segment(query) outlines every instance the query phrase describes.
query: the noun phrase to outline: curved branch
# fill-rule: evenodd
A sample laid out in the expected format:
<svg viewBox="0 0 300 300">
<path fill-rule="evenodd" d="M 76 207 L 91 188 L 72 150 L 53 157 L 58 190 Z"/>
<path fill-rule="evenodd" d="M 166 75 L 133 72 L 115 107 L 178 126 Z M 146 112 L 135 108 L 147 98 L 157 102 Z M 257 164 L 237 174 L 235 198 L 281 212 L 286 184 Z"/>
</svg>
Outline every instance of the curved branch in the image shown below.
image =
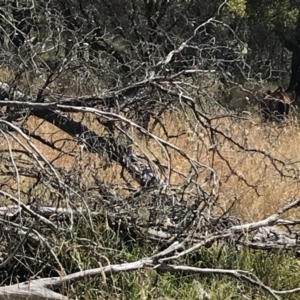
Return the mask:
<svg viewBox="0 0 300 300">
<path fill-rule="evenodd" d="M 106 152 L 110 158 L 118 163 L 131 174 L 131 175 L 140 185 L 145 187 L 154 186 L 158 186 L 164 184 L 162 180 L 154 173 L 150 167 L 142 162 L 132 153 L 131 148 L 118 144 L 114 138 L 105 138 L 98 135 L 80 122 L 73 120 L 73 119 L 54 110 L 58 109 L 62 111 L 84 112 L 87 108 L 67 106 L 54 103 L 36 103 L 32 97 L 27 96 L 19 91 L 14 91 L 14 98 L 16 101 L 0 101 L 0 106 L 4 106 L 15 107 L 19 109 L 29 108 L 32 115 L 47 121 L 67 133 L 76 138 L 79 142 L 85 146 L 85 150 L 101 155 L 101 153 Z M 8 84 L 0 82 L 0 97 L 5 98 L 9 98 L 9 92 L 10 88 Z M 5 121 L 0 121 L 8 125 L 10 124 Z M 94 109 L 93 112 L 98 111 Z"/>
<path fill-rule="evenodd" d="M 253 274 L 249 272 L 241 270 L 216 269 L 208 268 L 201 268 L 186 266 L 167 265 L 169 264 L 159 262 L 160 258 L 169 255 L 169 254 L 182 248 L 182 244 L 175 242 L 167 249 L 151 257 L 138 260 L 133 262 L 120 264 L 110 265 L 103 267 L 82 271 L 62 277 L 45 278 L 34 280 L 16 285 L 0 287 L 0 300 L 9 299 L 29 299 L 47 299 L 56 300 L 61 299 L 65 300 L 70 298 L 61 295 L 52 291 L 52 289 L 57 289 L 65 287 L 87 278 L 91 278 L 96 277 L 104 273 L 107 276 L 111 276 L 123 272 L 129 272 L 144 269 L 148 269 L 157 270 L 165 272 L 196 273 L 207 275 L 212 274 L 224 275 L 236 278 L 238 280 L 243 280 L 255 286 L 259 287 L 266 292 L 273 296 L 274 299 L 280 299 L 278 295 L 300 292 L 300 288 L 296 288 L 291 290 L 277 291 L 266 285 Z"/>
</svg>

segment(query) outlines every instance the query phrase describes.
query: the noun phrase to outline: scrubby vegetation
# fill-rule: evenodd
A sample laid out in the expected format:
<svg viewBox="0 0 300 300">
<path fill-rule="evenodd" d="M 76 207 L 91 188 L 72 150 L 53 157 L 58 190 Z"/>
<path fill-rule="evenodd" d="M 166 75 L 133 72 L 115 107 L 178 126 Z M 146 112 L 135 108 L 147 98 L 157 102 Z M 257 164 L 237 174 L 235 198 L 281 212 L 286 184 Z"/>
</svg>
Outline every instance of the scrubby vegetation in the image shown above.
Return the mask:
<svg viewBox="0 0 300 300">
<path fill-rule="evenodd" d="M 300 139 L 298 106 L 300 58 L 299 1 L 214 1 L 167 1 L 163 0 L 85 1 L 0 1 L 0 71 L 0 235 L 0 299 L 265 299 L 298 299 L 300 294 L 299 257 L 300 153 L 298 149 Z M 258 103 L 267 89 L 275 90 L 280 84 L 293 98 L 293 107 L 288 122 L 263 122 Z"/>
</svg>

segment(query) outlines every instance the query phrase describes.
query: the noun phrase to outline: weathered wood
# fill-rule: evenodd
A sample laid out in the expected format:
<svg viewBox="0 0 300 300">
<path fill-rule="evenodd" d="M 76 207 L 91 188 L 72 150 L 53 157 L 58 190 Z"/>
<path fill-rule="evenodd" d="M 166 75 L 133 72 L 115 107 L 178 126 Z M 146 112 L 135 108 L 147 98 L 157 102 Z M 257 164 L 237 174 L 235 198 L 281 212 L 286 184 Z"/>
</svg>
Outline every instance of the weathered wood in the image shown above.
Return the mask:
<svg viewBox="0 0 300 300">
<path fill-rule="evenodd" d="M 16 284 L 11 286 L 0 287 L 0 300 L 29 300 L 27 299 L 36 300 L 71 300 L 71 298 L 62 295 L 54 292 L 37 283 L 33 282 L 29 283 Z"/>
<path fill-rule="evenodd" d="M 109 265 L 102 267 L 78 272 L 62 277 L 57 277 L 38 279 L 19 284 L 11 285 L 13 286 L 0 287 L 0 300 L 14 299 L 15 300 L 31 299 L 38 300 L 71 300 L 70 298 L 54 292 L 50 289 L 66 288 L 70 285 L 87 278 L 91 278 L 96 277 L 102 274 L 109 276 L 123 272 L 127 272 L 145 269 L 149 269 L 159 270 L 163 272 L 198 273 L 201 274 L 214 274 L 230 276 L 239 280 L 243 280 L 266 291 L 268 293 L 273 296 L 274 299 L 282 299 L 277 295 L 300 292 L 300 288 L 292 289 L 294 290 L 277 291 L 264 284 L 255 276 L 249 272 L 241 270 L 234 270 L 210 268 L 200 268 L 187 266 L 169 265 L 164 261 L 172 260 L 180 255 L 163 258 L 174 252 L 182 250 L 184 244 L 176 242 L 165 250 L 148 258 L 143 258 L 137 261 L 128 263 Z M 186 253 L 192 249 L 187 250 L 180 253 Z"/>
<path fill-rule="evenodd" d="M 95 109 L 89 110 L 88 108 L 62 105 L 58 103 L 50 102 L 43 102 L 37 103 L 34 98 L 28 96 L 18 91 L 10 92 L 10 86 L 6 83 L 0 81 L 0 106 L 13 107 L 20 110 L 25 109 L 29 110 L 30 114 L 42 119 L 54 125 L 63 131 L 71 135 L 81 143 L 86 151 L 97 153 L 101 156 L 105 152 L 107 153 L 108 157 L 118 163 L 131 174 L 132 177 L 142 186 L 153 187 L 163 185 L 163 181 L 155 173 L 150 166 L 141 161 L 134 155 L 130 146 L 120 144 L 113 138 L 105 138 L 98 135 L 80 122 L 76 121 L 68 116 L 60 113 L 54 110 L 74 112 L 95 112 Z M 2 121 L 6 125 L 10 126 L 7 122 Z"/>
<path fill-rule="evenodd" d="M 139 209 L 143 204 L 138 205 L 129 212 L 126 212 L 126 207 L 120 210 L 121 202 L 118 206 L 113 200 L 110 205 L 104 205 L 110 224 L 120 224 L 124 223 L 124 226 L 132 227 L 147 235 L 151 239 L 161 241 L 167 241 L 176 235 L 178 240 L 185 240 L 196 243 L 203 239 L 203 235 L 201 230 L 196 230 L 193 224 L 197 224 L 199 217 L 195 218 L 191 225 L 191 234 L 187 227 L 183 233 L 181 227 L 176 225 L 176 222 L 180 224 L 188 223 L 194 218 L 193 211 L 186 203 L 171 206 L 167 209 L 168 204 L 160 211 L 161 207 L 157 207 L 155 213 L 151 207 L 146 208 L 153 211 L 149 219 L 144 220 L 140 217 L 138 222 L 134 221 L 135 210 L 138 214 Z M 240 221 L 233 218 L 220 218 L 216 216 L 205 215 L 206 223 L 206 228 L 215 228 L 216 225 L 220 226 L 220 232 L 230 230 L 231 241 L 235 240 L 237 244 L 253 248 L 254 249 L 277 250 L 281 249 L 292 250 L 296 249 L 300 246 L 297 235 L 292 232 L 284 231 L 272 225 L 295 225 L 299 224 L 300 220 L 291 221 L 278 219 L 279 215 L 275 214 L 259 222 L 240 224 Z M 61 208 L 42 206 L 37 207 L 28 205 L 27 207 L 41 216 L 48 219 L 68 220 L 71 216 L 76 217 L 83 215 L 97 216 L 102 213 L 98 211 L 78 210 L 72 210 L 68 208 Z M 8 205 L 10 206 L 0 207 L 0 223 L 2 218 L 9 219 L 23 213 L 22 208 L 15 205 Z M 34 244 L 39 242 L 39 238 L 31 232 L 28 238 Z M 25 235 L 27 231 L 19 228 L 18 232 L 21 236 Z M 288 203 L 287 209 L 294 207 Z M 176 211 L 175 215 L 172 211 Z M 241 232 L 244 235 L 240 236 Z"/>
<path fill-rule="evenodd" d="M 173 252 L 181 248 L 183 246 L 176 242 L 167 249 L 149 258 L 144 258 L 134 262 L 121 264 L 111 265 L 99 268 L 91 269 L 74 273 L 63 277 L 59 277 L 45 278 L 32 280 L 22 283 L 4 287 L 0 287 L 0 300 L 23 300 L 27 299 L 40 300 L 73 300 L 51 290 L 66 287 L 72 284 L 87 278 L 92 278 L 100 275 L 104 273 L 109 276 L 122 272 L 127 272 L 152 267 L 157 264 L 160 258 Z"/>
</svg>

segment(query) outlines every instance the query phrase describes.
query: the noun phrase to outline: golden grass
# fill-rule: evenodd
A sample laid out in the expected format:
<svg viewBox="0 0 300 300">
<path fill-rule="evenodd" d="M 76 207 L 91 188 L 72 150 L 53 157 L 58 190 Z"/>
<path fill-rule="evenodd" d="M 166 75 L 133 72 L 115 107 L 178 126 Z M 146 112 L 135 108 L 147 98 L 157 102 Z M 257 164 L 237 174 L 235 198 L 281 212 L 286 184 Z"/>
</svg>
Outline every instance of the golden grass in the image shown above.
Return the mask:
<svg viewBox="0 0 300 300">
<path fill-rule="evenodd" d="M 214 169 L 220 178 L 220 186 L 214 189 L 219 196 L 220 203 L 224 209 L 228 208 L 235 199 L 237 201 L 233 211 L 243 218 L 249 220 L 257 220 L 271 214 L 288 201 L 300 196 L 300 186 L 298 176 L 300 168 L 300 152 L 298 151 L 300 138 L 300 132 L 297 123 L 282 126 L 261 124 L 260 119 L 239 121 L 231 119 L 220 119 L 214 122 L 213 126 L 247 149 L 261 150 L 284 162 L 284 165 L 275 162 L 276 168 L 272 165 L 272 161 L 264 155 L 254 151 L 248 152 L 240 149 L 227 139 L 219 135 L 214 139 L 221 156 L 209 150 L 210 144 L 207 131 L 200 127 L 193 130 L 182 117 L 168 116 L 163 120 L 170 135 L 178 135 L 185 130 L 185 134 L 169 140 L 175 145 L 192 158 Z M 172 168 L 187 175 L 190 165 L 181 155 L 170 149 L 171 164 Z M 165 155 L 154 141 L 143 144 L 143 150 L 149 153 L 154 152 L 158 158 L 166 163 Z M 199 177 L 198 182 L 209 189 L 209 182 L 206 182 L 209 172 L 202 172 Z M 158 136 L 165 138 L 162 129 L 157 129 L 153 132 Z M 172 176 L 172 183 L 180 183 L 180 176 Z M 224 160 L 225 158 L 230 166 L 230 168 Z M 300 214 L 296 211 L 294 217 Z M 282 174 L 290 177 L 282 176 Z"/>
<path fill-rule="evenodd" d="M 236 210 L 243 218 L 256 220 L 260 218 L 265 217 L 274 212 L 287 201 L 300 195 L 299 187 L 300 187 L 298 178 L 285 178 L 273 167 L 270 161 L 263 155 L 256 153 L 248 153 L 231 146 L 229 142 L 225 140 L 223 154 L 237 174 L 243 176 L 249 184 L 257 186 L 258 196 L 254 189 L 248 186 L 236 176 L 231 176 L 232 173 L 220 158 L 216 159 L 215 169 L 221 174 L 221 179 L 224 183 L 220 191 L 220 199 L 225 203 L 235 198 L 238 199 Z M 288 169 L 277 163 L 277 165 L 281 172 L 288 175 L 293 175 L 293 172 L 288 172 L 289 169 L 299 169 L 299 160 L 300 156 L 297 150 L 300 135 L 297 127 L 290 126 L 284 128 L 259 126 L 252 126 L 245 121 L 240 124 L 232 127 L 224 124 L 230 131 L 233 138 L 249 148 L 260 149 L 279 159 L 291 164 Z"/>
<path fill-rule="evenodd" d="M 220 205 L 225 209 L 229 207 L 233 201 L 237 201 L 233 211 L 243 218 L 249 220 L 256 220 L 269 215 L 289 200 L 300 196 L 300 183 L 296 176 L 300 166 L 300 153 L 299 149 L 300 134 L 299 127 L 295 124 L 282 126 L 274 125 L 263 125 L 259 121 L 251 122 L 246 120 L 240 121 L 229 119 L 218 119 L 212 125 L 245 148 L 262 150 L 276 158 L 285 162 L 286 166 L 276 163 L 281 172 L 294 178 L 283 177 L 272 165 L 271 161 L 262 154 L 256 153 L 255 151 L 249 152 L 240 149 L 227 139 L 219 135 L 216 136 L 215 141 L 222 158 L 218 154 L 208 150 L 210 146 L 207 132 L 202 127 L 194 128 L 179 115 L 167 115 L 162 119 L 170 135 L 174 135 L 167 141 L 180 149 L 190 157 L 214 169 L 219 177 L 221 183 L 215 188 L 215 192 L 219 197 Z M 54 143 L 58 147 L 62 147 L 65 152 L 75 154 L 72 156 L 55 151 L 39 142 L 34 142 L 42 154 L 56 167 L 64 168 L 68 170 L 78 170 L 82 173 L 83 183 L 92 185 L 91 175 L 96 173 L 97 177 L 108 183 L 112 183 L 121 186 L 125 184 L 120 176 L 121 168 L 116 163 L 112 163 L 107 169 L 103 170 L 102 166 L 103 162 L 94 154 L 79 151 L 79 147 L 72 138 L 49 123 L 31 117 L 27 123 L 27 127 L 33 132 Z M 135 153 L 144 152 L 152 158 L 156 158 L 166 165 L 168 161 L 164 151 L 155 140 L 136 139 Z M 189 163 L 180 153 L 168 148 L 171 168 L 186 175 L 191 167 Z M 211 186 L 208 179 L 210 172 L 205 171 L 199 175 L 198 183 L 203 184 L 205 189 L 210 190 Z M 85 123 L 100 134 L 104 131 L 89 118 L 85 119 Z M 167 139 L 163 131 L 158 125 L 152 133 L 162 138 Z M 182 182 L 183 178 L 176 174 L 171 177 L 171 183 L 176 184 Z M 11 145 L 14 150 L 22 148 L 15 141 Z M 1 143 L 2 150 L 7 149 L 7 142 L 3 139 Z M 25 154 L 21 155 L 16 152 L 15 157 L 25 159 Z M 23 186 L 26 186 L 26 179 L 22 178 Z M 126 178 L 133 184 L 132 180 L 127 174 Z M 225 163 L 224 158 L 228 161 L 230 167 Z"/>
<path fill-rule="evenodd" d="M 300 133 L 298 124 L 294 123 L 283 126 L 261 124 L 260 119 L 247 120 L 239 121 L 235 119 L 225 118 L 216 119 L 212 125 L 245 148 L 262 150 L 285 162 L 285 166 L 276 163 L 281 172 L 292 178 L 283 177 L 272 165 L 271 161 L 261 154 L 240 149 L 227 139 L 217 134 L 214 141 L 222 157 L 222 159 L 215 151 L 208 151 L 212 143 L 209 139 L 209 132 L 191 120 L 191 117 L 186 117 L 181 113 L 166 114 L 162 120 L 170 138 L 168 139 L 159 124 L 155 127 L 152 133 L 181 149 L 188 156 L 214 169 L 219 178 L 219 184 L 214 187 L 214 191 L 219 197 L 220 206 L 224 209 L 228 208 L 235 200 L 234 213 L 248 220 L 256 220 L 269 215 L 289 200 L 300 196 L 300 188 L 298 176 L 300 165 Z M 121 177 L 121 167 L 115 163 L 111 163 L 107 168 L 102 169 L 106 162 L 95 154 L 82 152 L 73 138 L 59 130 L 54 126 L 46 122 L 32 117 L 25 123 L 30 132 L 40 135 L 64 150 L 65 154 L 56 151 L 35 140 L 33 140 L 40 151 L 54 166 L 68 170 L 78 170 L 82 176 L 82 183 L 93 185 L 92 174 L 106 182 L 117 185 L 122 189 L 126 184 Z M 165 165 L 169 164 L 165 150 L 154 140 L 139 139 L 135 136 L 134 153 L 144 153 L 153 159 L 157 159 Z M 178 152 L 168 148 L 171 169 L 187 175 L 191 167 L 188 161 Z M 78 120 L 83 120 L 83 123 L 96 132 L 101 135 L 106 132 L 94 120 L 94 116 L 86 114 L 82 117 L 74 114 Z M 209 179 L 210 171 L 204 168 L 199 170 L 198 182 L 209 191 L 213 188 Z M 34 180 L 22 177 L 20 186 L 25 192 L 31 186 Z M 0 67 L 1 73 L 0 80 L 6 81 L 12 76 L 7 68 Z M 1 176 L 1 181 L 6 182 L 10 186 L 15 186 L 17 181 L 16 177 Z M 177 174 L 171 174 L 171 184 L 177 184 L 183 181 L 183 177 Z M 34 163 L 26 155 L 15 152 L 13 158 L 27 161 Z M 5 139 L 0 140 L 0 150 L 8 150 L 8 145 Z M 17 150 L 23 148 L 9 137 L 12 149 Z M 127 179 L 131 184 L 135 185 L 131 177 L 125 174 Z M 5 169 L 0 162 L 0 170 Z M 224 160 L 225 158 L 230 166 L 230 168 Z M 300 213 L 296 212 L 294 218 Z M 73 156 L 66 154 L 70 152 Z"/>
</svg>

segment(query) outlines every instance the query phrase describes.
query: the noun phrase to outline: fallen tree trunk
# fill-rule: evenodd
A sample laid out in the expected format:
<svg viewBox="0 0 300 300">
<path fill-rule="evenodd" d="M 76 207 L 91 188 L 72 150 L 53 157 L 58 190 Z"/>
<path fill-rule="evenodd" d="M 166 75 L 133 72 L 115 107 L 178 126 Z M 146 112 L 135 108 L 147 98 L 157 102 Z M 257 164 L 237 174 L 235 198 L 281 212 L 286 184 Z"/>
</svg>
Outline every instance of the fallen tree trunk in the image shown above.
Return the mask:
<svg viewBox="0 0 300 300">
<path fill-rule="evenodd" d="M 36 300 L 70 300 L 70 298 L 62 295 L 58 293 L 54 292 L 46 287 L 49 280 L 41 279 L 43 280 L 36 280 L 19 284 L 12 285 L 10 286 L 0 287 L 0 300 L 29 300 L 27 299 Z"/>
<path fill-rule="evenodd" d="M 92 278 L 104 274 L 107 276 L 111 276 L 118 273 L 138 270 L 152 267 L 158 264 L 158 259 L 182 247 L 179 243 L 176 242 L 169 248 L 149 258 L 144 258 L 134 262 L 114 265 L 110 265 L 100 268 L 92 269 L 79 272 L 62 277 L 43 278 L 41 279 L 32 280 L 22 283 L 4 287 L 0 287 L 0 300 L 21 300 L 25 299 L 48 300 L 71 300 L 71 298 L 62 295 L 53 291 L 53 289 L 60 289 L 68 286 L 86 278 Z"/>
<path fill-rule="evenodd" d="M 150 166 L 141 161 L 132 153 L 131 146 L 128 146 L 120 144 L 113 138 L 105 138 L 98 135 L 80 122 L 76 121 L 71 118 L 54 110 L 66 111 L 63 106 L 59 107 L 57 103 L 35 103 L 34 99 L 18 91 L 11 93 L 9 85 L 3 82 L 0 82 L 0 106 L 13 107 L 20 110 L 26 108 L 30 110 L 30 114 L 46 121 L 54 125 L 63 131 L 74 137 L 79 143 L 83 145 L 85 150 L 96 153 L 100 156 L 104 153 L 107 153 L 108 157 L 119 164 L 130 173 L 132 177 L 143 187 L 155 186 L 159 186 L 163 184 L 163 182 L 155 173 Z M 67 111 L 79 112 L 79 110 L 69 108 Z M 13 98 L 13 101 L 7 101 L 12 98 Z"/>
<path fill-rule="evenodd" d="M 106 214 L 111 227 L 118 226 L 122 226 L 129 234 L 134 232 L 157 241 L 161 243 L 176 240 L 180 242 L 185 241 L 192 243 L 198 243 L 204 240 L 203 232 L 204 228 L 213 234 L 215 226 L 219 226 L 217 232 L 224 236 L 224 242 L 230 235 L 230 243 L 234 241 L 236 245 L 244 246 L 255 249 L 272 250 L 296 250 L 300 255 L 298 235 L 293 230 L 287 231 L 280 230 L 277 225 L 285 225 L 294 226 L 299 224 L 300 220 L 288 221 L 278 218 L 282 213 L 276 213 L 261 221 L 241 224 L 240 221 L 231 217 L 222 217 L 209 215 L 205 213 L 205 220 L 200 228 L 196 229 L 200 216 L 186 203 L 169 206 L 167 202 L 163 207 L 157 207 L 147 219 L 139 218 L 135 218 L 139 211 L 144 208 L 149 209 L 143 204 L 137 204 L 141 201 L 137 201 L 134 208 L 129 205 L 126 207 L 123 202 L 116 202 L 102 202 L 102 211 L 84 210 L 73 210 L 69 208 L 61 208 L 30 205 L 26 206 L 29 210 L 33 211 L 39 216 L 44 218 L 59 221 L 84 216 L 97 216 L 102 214 Z M 0 223 L 15 225 L 14 227 L 19 229 L 18 233 L 22 236 L 25 236 L 27 231 L 21 228 L 18 224 L 12 223 L 9 220 L 14 218 L 21 213 L 26 214 L 27 211 L 16 205 L 9 205 L 11 206 L 0 207 Z M 34 245 L 39 241 L 39 237 L 30 232 L 29 238 Z M 296 200 L 290 204 L 286 205 L 286 210 L 297 206 L 300 200 Z M 172 213 L 177 210 L 176 216 Z"/>
<path fill-rule="evenodd" d="M 184 245 L 175 241 L 170 247 L 163 251 L 148 258 L 143 258 L 137 261 L 127 263 L 112 265 L 108 265 L 103 267 L 82 271 L 61 277 L 46 278 L 33 280 L 22 283 L 4 287 L 0 287 L 0 300 L 20 300 L 27 299 L 46 300 L 72 300 L 72 298 L 67 297 L 53 291 L 53 289 L 60 289 L 67 288 L 72 284 L 85 279 L 90 279 L 101 275 L 110 276 L 123 272 L 130 272 L 145 269 L 160 270 L 158 271 L 175 273 L 177 272 L 190 274 L 193 273 L 197 273 L 205 275 L 214 274 L 233 277 L 238 280 L 242 280 L 262 289 L 263 290 L 273 296 L 274 299 L 280 299 L 278 295 L 300 292 L 300 287 L 292 290 L 277 291 L 262 283 L 256 276 L 249 272 L 241 270 L 215 269 L 207 268 L 201 268 L 176 265 L 170 265 L 164 262 L 164 261 L 175 258 L 167 256 L 176 251 L 181 251 Z"/>
</svg>

